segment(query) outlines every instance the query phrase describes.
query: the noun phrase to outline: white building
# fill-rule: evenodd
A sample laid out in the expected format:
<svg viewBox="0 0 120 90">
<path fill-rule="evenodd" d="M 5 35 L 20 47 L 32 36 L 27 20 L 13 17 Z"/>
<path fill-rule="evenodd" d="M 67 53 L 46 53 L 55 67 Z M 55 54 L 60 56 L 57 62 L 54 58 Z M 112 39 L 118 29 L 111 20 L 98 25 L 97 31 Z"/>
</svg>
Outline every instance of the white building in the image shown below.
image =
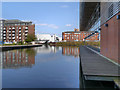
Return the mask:
<svg viewBox="0 0 120 90">
<path fill-rule="evenodd" d="M 38 34 L 36 36 L 38 41 L 39 40 L 47 40 L 51 41 L 51 35 L 49 34 Z"/>
<path fill-rule="evenodd" d="M 47 41 L 48 40 L 50 42 L 55 42 L 63 40 L 62 39 L 62 37 L 59 37 L 54 34 L 55 35 L 45 34 L 38 34 L 36 35 L 37 39 L 37 40 L 42 41 Z"/>
<path fill-rule="evenodd" d="M 61 47 L 47 46 L 47 47 L 43 45 L 42 47 L 34 48 L 37 52 L 38 54 L 42 54 L 55 53 L 59 50 L 63 50 L 62 49 Z"/>
<path fill-rule="evenodd" d="M 3 24 L 4 20 L 0 19 L 0 44 L 2 44 L 2 38 L 3 34 L 2 36 L 3 28 Z"/>
</svg>

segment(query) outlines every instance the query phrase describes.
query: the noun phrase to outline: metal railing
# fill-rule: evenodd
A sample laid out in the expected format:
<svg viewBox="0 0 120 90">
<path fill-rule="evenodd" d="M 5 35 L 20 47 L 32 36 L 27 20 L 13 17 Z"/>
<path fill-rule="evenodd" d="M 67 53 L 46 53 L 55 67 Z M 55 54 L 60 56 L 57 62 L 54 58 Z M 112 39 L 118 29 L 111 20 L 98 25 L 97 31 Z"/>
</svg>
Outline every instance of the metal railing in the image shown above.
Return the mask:
<svg viewBox="0 0 120 90">
<path fill-rule="evenodd" d="M 99 32 L 97 31 L 94 32 L 83 39 L 85 40 L 95 34 Z"/>
</svg>

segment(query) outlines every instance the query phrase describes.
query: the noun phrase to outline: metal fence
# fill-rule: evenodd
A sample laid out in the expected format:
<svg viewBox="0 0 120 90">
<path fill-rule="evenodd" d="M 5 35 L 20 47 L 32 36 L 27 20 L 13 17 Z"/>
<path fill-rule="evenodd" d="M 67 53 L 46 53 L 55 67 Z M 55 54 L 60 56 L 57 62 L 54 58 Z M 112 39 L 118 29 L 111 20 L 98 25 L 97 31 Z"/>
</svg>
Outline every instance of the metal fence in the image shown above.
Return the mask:
<svg viewBox="0 0 120 90">
<path fill-rule="evenodd" d="M 100 15 L 101 19 L 101 26 L 103 24 L 111 18 L 120 11 L 120 1 L 118 2 L 101 2 L 101 12 L 100 10 L 101 17 Z"/>
</svg>

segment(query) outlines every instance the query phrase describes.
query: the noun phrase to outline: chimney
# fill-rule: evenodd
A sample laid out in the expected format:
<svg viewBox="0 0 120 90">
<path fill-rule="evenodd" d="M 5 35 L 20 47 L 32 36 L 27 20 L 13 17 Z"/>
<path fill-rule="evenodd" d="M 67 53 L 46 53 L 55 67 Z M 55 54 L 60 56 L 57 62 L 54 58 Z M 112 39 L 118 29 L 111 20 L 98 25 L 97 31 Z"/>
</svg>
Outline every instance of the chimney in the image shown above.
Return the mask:
<svg viewBox="0 0 120 90">
<path fill-rule="evenodd" d="M 76 32 L 80 30 L 75 28 L 74 31 Z"/>
</svg>

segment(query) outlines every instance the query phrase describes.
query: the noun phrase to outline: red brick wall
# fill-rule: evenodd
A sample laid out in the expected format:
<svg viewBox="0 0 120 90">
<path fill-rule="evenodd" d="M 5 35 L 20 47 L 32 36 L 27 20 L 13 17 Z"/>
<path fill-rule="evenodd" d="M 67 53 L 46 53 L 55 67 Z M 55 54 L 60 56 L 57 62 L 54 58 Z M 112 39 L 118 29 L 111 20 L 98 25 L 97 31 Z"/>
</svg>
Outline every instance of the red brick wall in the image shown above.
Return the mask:
<svg viewBox="0 0 120 90">
<path fill-rule="evenodd" d="M 35 24 L 31 25 L 29 25 L 28 28 L 28 33 L 30 34 L 34 34 L 35 36 Z"/>
<path fill-rule="evenodd" d="M 120 63 L 120 53 L 119 55 L 120 51 L 120 46 L 119 48 L 120 44 L 120 39 L 119 41 L 120 37 L 120 20 L 117 20 L 116 15 L 115 16 L 105 23 L 106 24 L 108 24 L 108 27 L 105 27 L 103 24 L 101 27 L 101 54 L 102 54 L 111 59 L 117 62 L 118 62 L 118 59 Z"/>
<path fill-rule="evenodd" d="M 118 58 L 120 64 L 120 20 L 118 20 Z"/>
<path fill-rule="evenodd" d="M 11 37 L 11 41 L 10 39 L 7 39 L 7 36 L 9 36 L 9 32 L 7 34 L 7 29 L 9 31 L 9 28 L 11 28 L 10 30 L 12 31 L 13 30 L 12 28 L 15 27 L 15 40 L 16 42 L 20 42 L 19 36 L 20 37 L 19 35 L 17 39 L 17 37 L 16 32 L 18 27 L 18 36 L 19 34 L 19 27 L 21 27 L 21 40 L 24 41 L 25 39 L 25 27 L 28 27 L 28 33 L 26 34 L 34 34 L 35 36 L 35 24 L 32 25 L 27 25 L 29 26 L 24 25 L 16 26 L 8 26 L 4 28 L 6 28 L 6 41 L 8 42 L 12 41 L 13 42 L 12 36 Z M 12 33 L 11 31 L 11 36 L 12 34 Z M 4 39 L 3 41 L 5 41 Z"/>
<path fill-rule="evenodd" d="M 92 33 L 90 32 L 85 32 L 75 33 L 77 32 L 67 33 L 63 32 L 62 34 L 63 38 L 63 42 L 64 40 L 69 41 L 73 41 L 78 40 L 78 41 L 82 40 L 86 37 Z M 95 40 L 99 40 L 98 37 L 98 33 L 86 39 L 87 40 L 94 41 Z M 85 33 L 86 33 L 86 34 L 85 35 Z"/>
</svg>

